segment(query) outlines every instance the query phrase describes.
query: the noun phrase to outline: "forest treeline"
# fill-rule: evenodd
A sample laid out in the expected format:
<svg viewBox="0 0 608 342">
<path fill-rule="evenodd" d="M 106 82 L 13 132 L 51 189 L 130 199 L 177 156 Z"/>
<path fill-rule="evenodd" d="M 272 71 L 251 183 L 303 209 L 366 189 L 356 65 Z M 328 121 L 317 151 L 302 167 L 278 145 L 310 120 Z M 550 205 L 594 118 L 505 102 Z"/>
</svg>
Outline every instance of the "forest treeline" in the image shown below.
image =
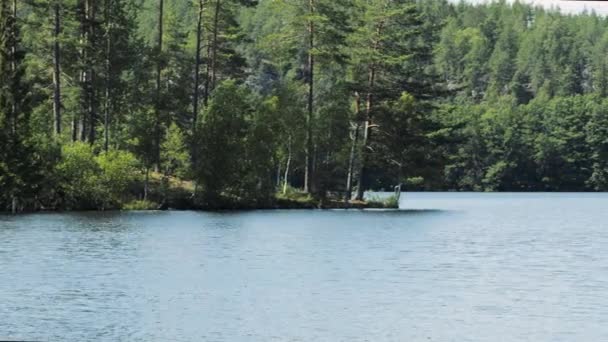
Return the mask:
<svg viewBox="0 0 608 342">
<path fill-rule="evenodd" d="M 301 191 L 319 199 L 329 195 L 362 199 L 364 189 L 390 189 L 398 183 L 411 190 L 541 191 L 604 190 L 608 189 L 608 20 L 592 13 L 569 16 L 518 3 L 497 2 L 483 5 L 427 0 L 0 0 L 0 209 L 99 209 L 124 207 L 137 200 L 172 205 L 183 200 L 200 207 L 219 207 L 218 203 L 270 204 L 278 195 Z"/>
</svg>

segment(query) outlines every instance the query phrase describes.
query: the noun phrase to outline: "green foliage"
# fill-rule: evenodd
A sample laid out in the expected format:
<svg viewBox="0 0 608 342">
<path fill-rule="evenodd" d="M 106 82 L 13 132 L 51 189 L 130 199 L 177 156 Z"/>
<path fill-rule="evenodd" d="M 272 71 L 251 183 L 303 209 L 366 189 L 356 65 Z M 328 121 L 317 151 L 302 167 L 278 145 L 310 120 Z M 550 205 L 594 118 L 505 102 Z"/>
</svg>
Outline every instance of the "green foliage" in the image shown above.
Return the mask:
<svg viewBox="0 0 608 342">
<path fill-rule="evenodd" d="M 102 153 L 95 158 L 95 160 L 99 167 L 100 173 L 98 177 L 99 187 L 103 192 L 101 202 L 103 207 L 120 207 L 122 203 L 131 197 L 128 190 L 132 189 L 133 185 L 140 181 L 141 176 L 138 170 L 138 161 L 131 153 L 124 151 L 114 150 Z"/>
<path fill-rule="evenodd" d="M 228 81 L 219 86 L 216 90 L 204 115 L 200 127 L 197 131 L 196 143 L 199 147 L 199 168 L 196 172 L 196 176 L 206 195 L 213 199 L 217 199 L 221 194 L 222 190 L 230 188 L 238 188 L 237 183 L 242 180 L 243 163 L 241 159 L 245 153 L 245 147 L 243 143 L 246 137 L 248 118 L 253 110 L 247 90 L 236 85 L 234 81 Z"/>
<path fill-rule="evenodd" d="M 0 210 L 11 207 L 21 201 L 28 200 L 28 198 L 20 199 L 24 195 L 31 195 L 31 191 L 34 184 L 30 184 L 37 172 L 34 147 L 31 141 L 32 137 L 30 123 L 31 108 L 29 102 L 30 85 L 27 81 L 25 75 L 25 54 L 21 41 L 20 28 L 9 1 L 0 1 L 0 157 Z"/>
<path fill-rule="evenodd" d="M 394 195 L 392 195 L 383 201 L 384 208 L 399 208 L 399 203 L 398 198 Z"/>
<path fill-rule="evenodd" d="M 563 190 L 572 191 L 605 189 L 604 176 L 604 114 L 608 109 L 604 100 L 595 95 L 559 97 L 551 99 L 538 98 L 526 105 L 515 106 L 508 99 L 499 103 L 475 105 L 457 108 L 442 117 L 450 128 L 449 136 L 454 145 L 445 153 L 449 156 L 446 165 L 446 178 L 452 183 L 451 187 L 470 190 L 552 191 Z"/>
<path fill-rule="evenodd" d="M 180 128 L 174 123 L 168 129 L 166 138 L 162 145 L 161 156 L 162 169 L 165 174 L 178 177 L 183 179 L 187 177 L 190 169 L 190 155 L 185 141 L 185 137 Z"/>
<path fill-rule="evenodd" d="M 120 208 L 123 202 L 130 197 L 128 191 L 140 178 L 137 168 L 137 161 L 132 154 L 122 151 L 109 151 L 96 156 L 91 145 L 78 142 L 63 146 L 61 162 L 56 166 L 56 172 L 59 178 L 63 200 L 68 208 L 77 209 L 105 209 Z"/>
<path fill-rule="evenodd" d="M 84 143 L 76 143 L 68 145 L 64 145 L 62 149 L 62 159 L 55 169 L 62 188 L 61 193 L 66 206 L 69 208 L 94 209 L 102 199 L 103 195 L 103 191 L 99 187 L 99 177 L 101 173 L 101 169 L 95 159 L 92 147 Z"/>
<path fill-rule="evenodd" d="M 307 193 L 304 192 L 299 189 L 298 189 L 288 186 L 285 192 L 281 191 L 275 196 L 280 199 L 284 199 L 305 203 L 312 203 L 314 200 L 311 194 Z"/>
<path fill-rule="evenodd" d="M 399 203 L 398 199 L 396 195 L 391 195 L 387 197 L 383 197 L 375 196 L 371 195 L 366 201 L 369 207 L 374 208 L 399 209 Z"/>
<path fill-rule="evenodd" d="M 520 3 L 498 2 L 489 4 L 455 3 L 438 0 L 363 0 L 265 1 L 225 0 L 204 1 L 201 13 L 198 1 L 165 0 L 162 14 L 157 0 L 19 0 L 16 18 L 8 0 L 0 3 L 0 210 L 73 209 L 144 208 L 197 207 L 212 208 L 249 206 L 269 207 L 277 197 L 291 203 L 337 206 L 336 194 L 358 188 L 362 190 L 389 188 L 401 183 L 409 190 L 541 191 L 608 191 L 608 34 L 608 21 L 589 13 L 568 16 Z M 310 169 L 310 194 L 295 189 L 304 188 L 305 169 Z M 193 74 L 199 70 L 196 90 Z M 201 34 L 197 35 L 200 12 Z"/>
<path fill-rule="evenodd" d="M 590 148 L 591 160 L 591 175 L 587 182 L 588 186 L 597 191 L 603 191 L 608 189 L 608 101 L 599 98 L 597 103 L 591 106 L 591 116 L 586 128 L 586 141 Z"/>
<path fill-rule="evenodd" d="M 209 105 L 197 130 L 196 143 L 199 147 L 198 167 L 195 171 L 197 182 L 203 187 L 206 203 L 218 200 L 223 196 L 229 200 L 237 200 L 264 201 L 269 197 L 273 189 L 269 182 L 272 168 L 271 159 L 274 149 L 269 138 L 270 131 L 263 112 L 257 111 L 252 101 L 252 95 L 248 89 L 238 85 L 231 79 L 220 84 L 214 93 Z"/>
<path fill-rule="evenodd" d="M 422 177 L 419 176 L 415 177 L 411 177 L 406 179 L 405 182 L 406 189 L 417 190 L 421 189 L 425 183 L 425 179 Z"/>
<path fill-rule="evenodd" d="M 136 200 L 125 204 L 122 209 L 125 210 L 141 211 L 154 210 L 158 209 L 158 204 L 150 201 L 142 200 Z"/>
<path fill-rule="evenodd" d="M 129 136 L 131 137 L 127 142 L 129 148 L 139 159 L 142 163 L 145 169 L 151 169 L 155 161 L 155 150 L 154 146 L 155 140 L 154 134 L 155 122 L 155 114 L 151 108 L 145 108 L 140 111 L 136 112 L 130 117 L 129 128 Z"/>
</svg>

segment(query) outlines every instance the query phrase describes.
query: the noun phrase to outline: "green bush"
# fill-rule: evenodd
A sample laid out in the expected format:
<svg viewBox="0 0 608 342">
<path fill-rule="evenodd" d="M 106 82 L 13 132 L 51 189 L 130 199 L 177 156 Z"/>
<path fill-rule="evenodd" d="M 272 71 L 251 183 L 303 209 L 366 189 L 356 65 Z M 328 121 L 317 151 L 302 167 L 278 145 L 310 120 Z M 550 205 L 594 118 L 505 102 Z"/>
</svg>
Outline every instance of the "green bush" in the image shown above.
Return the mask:
<svg viewBox="0 0 608 342">
<path fill-rule="evenodd" d="M 273 135 L 268 124 L 267 113 L 254 106 L 255 98 L 250 90 L 237 84 L 234 80 L 228 80 L 223 82 L 216 88 L 200 122 L 193 141 L 198 147 L 196 151 L 195 179 L 202 188 L 203 197 L 202 201 L 204 205 L 214 206 L 223 201 L 234 203 L 265 204 L 271 201 L 274 185 L 270 176 L 273 170 L 271 139 Z"/>
<path fill-rule="evenodd" d="M 137 167 L 138 161 L 131 153 L 123 151 L 111 151 L 95 156 L 93 147 L 85 143 L 78 142 L 63 146 L 61 162 L 57 165 L 55 170 L 59 180 L 59 186 L 63 204 L 68 209 L 108 209 L 119 208 L 129 198 L 129 189 L 140 177 Z"/>
<path fill-rule="evenodd" d="M 398 196 L 392 195 L 391 196 L 384 200 L 383 203 L 383 204 L 385 208 L 393 208 L 398 209 L 399 207 L 399 201 L 397 197 Z"/>
<path fill-rule="evenodd" d="M 157 210 L 159 205 L 157 203 L 145 200 L 136 200 L 123 205 L 122 209 L 125 210 Z"/>
<path fill-rule="evenodd" d="M 56 167 L 56 174 L 58 174 L 60 191 L 63 198 L 63 204 L 68 209 L 97 209 L 96 203 L 100 200 L 99 177 L 101 170 L 95 159 L 93 148 L 88 144 L 79 142 L 63 146 L 62 151 L 62 160 Z"/>
<path fill-rule="evenodd" d="M 383 208 L 398 209 L 399 207 L 399 202 L 396 195 L 392 195 L 388 197 L 383 199 L 376 195 L 371 195 L 367 200 L 368 207 L 375 208 Z"/>
<path fill-rule="evenodd" d="M 140 174 L 138 170 L 138 162 L 134 155 L 126 151 L 112 150 L 107 152 L 103 153 L 96 157 L 96 161 L 101 171 L 99 178 L 98 178 L 103 196 L 100 203 L 103 208 L 108 207 L 117 208 L 129 198 L 129 188 L 136 182 L 140 180 Z"/>
</svg>

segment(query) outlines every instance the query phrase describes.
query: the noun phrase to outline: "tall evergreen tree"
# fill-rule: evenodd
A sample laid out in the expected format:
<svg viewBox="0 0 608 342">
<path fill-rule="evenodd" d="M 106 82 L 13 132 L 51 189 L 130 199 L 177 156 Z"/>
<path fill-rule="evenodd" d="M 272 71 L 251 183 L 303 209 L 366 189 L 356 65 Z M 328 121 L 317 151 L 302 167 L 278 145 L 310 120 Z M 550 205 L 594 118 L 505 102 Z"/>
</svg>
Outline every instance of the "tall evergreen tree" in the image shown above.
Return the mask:
<svg viewBox="0 0 608 342">
<path fill-rule="evenodd" d="M 0 151 L 0 186 L 3 190 L 0 196 L 0 205 L 10 204 L 11 209 L 14 213 L 18 209 L 19 201 L 19 196 L 25 194 L 28 186 L 28 175 L 33 172 L 30 159 L 32 152 L 30 137 L 30 111 L 28 100 L 30 90 L 24 76 L 25 68 L 24 61 L 25 53 L 22 49 L 17 13 L 17 2 L 9 0 L 0 0 L 0 139 L 3 143 L 3 147 Z"/>
<path fill-rule="evenodd" d="M 363 94 L 365 104 L 361 120 L 363 128 L 361 154 L 358 176 L 358 188 L 356 199 L 363 200 L 366 183 L 366 178 L 371 157 L 372 130 L 375 126 L 374 118 L 376 109 L 376 104 L 388 98 L 398 96 L 403 88 L 402 81 L 403 63 L 412 55 L 414 46 L 412 42 L 420 33 L 420 15 L 416 3 L 411 1 L 391 1 L 379 0 L 370 2 L 366 1 L 357 2 L 357 9 L 358 13 L 355 17 L 360 21 L 350 39 L 351 48 L 352 72 L 357 92 Z"/>
</svg>

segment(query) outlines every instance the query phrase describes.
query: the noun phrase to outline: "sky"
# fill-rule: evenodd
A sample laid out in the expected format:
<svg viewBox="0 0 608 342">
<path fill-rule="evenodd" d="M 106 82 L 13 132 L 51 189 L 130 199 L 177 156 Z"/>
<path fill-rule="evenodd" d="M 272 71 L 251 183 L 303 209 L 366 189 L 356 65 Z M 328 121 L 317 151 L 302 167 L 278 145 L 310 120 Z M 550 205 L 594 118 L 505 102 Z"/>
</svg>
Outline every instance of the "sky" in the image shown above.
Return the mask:
<svg viewBox="0 0 608 342">
<path fill-rule="evenodd" d="M 608 15 L 608 1 L 575 1 L 553 0 L 518 0 L 521 2 L 529 3 L 546 7 L 547 8 L 558 7 L 562 12 L 567 13 L 578 13 L 583 11 L 586 9 L 590 11 L 594 10 L 597 14 Z M 491 0 L 468 0 L 469 2 L 476 3 L 491 2 Z"/>
</svg>

